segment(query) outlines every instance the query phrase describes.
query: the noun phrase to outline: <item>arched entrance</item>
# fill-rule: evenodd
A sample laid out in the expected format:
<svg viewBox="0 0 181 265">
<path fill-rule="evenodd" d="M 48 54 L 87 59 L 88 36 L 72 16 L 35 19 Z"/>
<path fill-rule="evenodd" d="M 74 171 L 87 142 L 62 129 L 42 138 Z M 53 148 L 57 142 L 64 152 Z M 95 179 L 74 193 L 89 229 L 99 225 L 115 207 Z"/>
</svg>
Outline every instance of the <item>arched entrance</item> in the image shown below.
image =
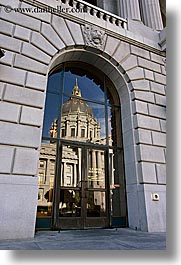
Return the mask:
<svg viewBox="0 0 181 265">
<path fill-rule="evenodd" d="M 121 109 L 118 94 L 113 84 L 107 76 L 97 68 L 83 62 L 77 61 L 63 63 L 54 63 L 50 72 L 46 100 L 43 134 L 39 166 L 39 197 L 37 217 L 37 227 L 43 228 L 47 227 L 56 229 L 69 229 L 95 227 L 120 227 L 127 226 L 127 212 L 125 187 L 124 160 L 122 137 L 121 118 Z"/>
</svg>

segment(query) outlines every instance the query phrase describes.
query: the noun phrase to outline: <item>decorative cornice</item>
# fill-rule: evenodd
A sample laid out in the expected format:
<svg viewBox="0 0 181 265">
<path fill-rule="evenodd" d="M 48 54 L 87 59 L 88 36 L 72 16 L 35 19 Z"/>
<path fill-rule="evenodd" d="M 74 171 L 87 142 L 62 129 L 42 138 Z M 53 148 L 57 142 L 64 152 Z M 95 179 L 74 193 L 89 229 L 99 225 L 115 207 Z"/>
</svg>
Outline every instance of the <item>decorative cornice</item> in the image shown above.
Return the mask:
<svg viewBox="0 0 181 265">
<path fill-rule="evenodd" d="M 52 14 L 56 14 L 54 15 L 60 16 L 73 22 L 78 23 L 82 25 L 90 25 L 91 27 L 95 26 L 96 27 L 100 27 L 98 28 L 106 33 L 104 34 L 106 34 L 115 38 L 121 41 L 137 46 L 146 50 L 162 56 L 166 56 L 165 51 L 162 50 L 158 48 L 158 49 L 150 45 L 138 40 L 135 40 L 133 35 L 133 38 L 126 36 L 126 32 L 127 33 L 129 33 L 127 35 L 131 34 L 135 35 L 133 33 L 125 30 L 125 35 L 122 35 L 122 34 L 104 27 L 93 22 L 91 21 L 90 23 L 89 21 L 76 16 L 74 16 L 69 13 L 63 13 L 65 12 L 60 13 L 52 11 Z M 37 6 L 41 8 L 48 8 L 49 6 L 40 2 L 37 0 L 22 0 L 22 2 L 34 5 L 35 6 Z M 102 12 L 104 12 L 109 13 L 109 12 L 102 10 Z"/>
</svg>

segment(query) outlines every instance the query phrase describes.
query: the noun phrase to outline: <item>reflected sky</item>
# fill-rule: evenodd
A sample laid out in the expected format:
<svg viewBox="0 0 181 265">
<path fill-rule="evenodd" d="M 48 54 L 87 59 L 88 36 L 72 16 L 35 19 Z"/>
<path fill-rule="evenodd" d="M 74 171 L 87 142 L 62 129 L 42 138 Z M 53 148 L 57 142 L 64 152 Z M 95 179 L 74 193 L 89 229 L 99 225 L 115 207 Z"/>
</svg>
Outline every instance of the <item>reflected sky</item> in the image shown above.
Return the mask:
<svg viewBox="0 0 181 265">
<path fill-rule="evenodd" d="M 45 113 L 44 119 L 43 136 L 48 138 L 50 135 L 49 131 L 54 120 L 58 118 L 58 113 L 60 113 L 61 103 L 62 83 L 63 85 L 62 78 L 63 77 L 62 72 L 52 74 L 49 78 L 48 83 L 48 87 L 47 91 L 48 91 L 46 98 Z M 70 96 L 72 95 L 72 91 L 74 87 L 76 82 L 77 77 L 79 89 L 81 90 L 81 96 L 84 98 L 95 101 L 103 103 L 105 102 L 104 92 L 101 88 L 101 85 L 97 85 L 94 81 L 84 75 L 85 76 L 80 76 L 72 73 L 69 71 L 64 73 L 64 94 Z M 92 107 L 93 113 L 101 127 L 101 137 L 106 136 L 105 115 L 105 109 L 104 105 L 102 105 L 91 102 L 86 101 L 86 103 Z M 63 104 L 70 98 L 64 96 L 63 99 Z"/>
</svg>

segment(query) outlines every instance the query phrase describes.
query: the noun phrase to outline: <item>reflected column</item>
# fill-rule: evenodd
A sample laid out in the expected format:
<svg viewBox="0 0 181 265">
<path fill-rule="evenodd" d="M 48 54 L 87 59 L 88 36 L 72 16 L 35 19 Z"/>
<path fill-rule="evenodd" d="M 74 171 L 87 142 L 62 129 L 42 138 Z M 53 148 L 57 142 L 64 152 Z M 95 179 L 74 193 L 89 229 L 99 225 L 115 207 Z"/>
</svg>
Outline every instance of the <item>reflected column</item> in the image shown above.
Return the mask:
<svg viewBox="0 0 181 265">
<path fill-rule="evenodd" d="M 95 186 L 95 180 L 97 176 L 96 175 L 96 154 L 95 150 L 92 150 L 92 162 L 93 176 L 93 182 Z"/>
</svg>

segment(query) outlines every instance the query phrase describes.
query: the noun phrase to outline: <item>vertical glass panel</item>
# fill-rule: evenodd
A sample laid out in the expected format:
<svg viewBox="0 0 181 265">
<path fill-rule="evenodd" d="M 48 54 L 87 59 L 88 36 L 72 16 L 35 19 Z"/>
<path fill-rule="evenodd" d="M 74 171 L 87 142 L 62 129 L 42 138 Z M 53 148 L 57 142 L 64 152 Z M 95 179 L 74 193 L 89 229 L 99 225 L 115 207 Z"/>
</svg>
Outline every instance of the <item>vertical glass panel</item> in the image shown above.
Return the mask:
<svg viewBox="0 0 181 265">
<path fill-rule="evenodd" d="M 97 191 L 87 191 L 87 217 L 99 217 L 106 216 L 106 194 L 105 192 Z"/>
<path fill-rule="evenodd" d="M 123 151 L 118 149 L 116 150 L 110 149 L 109 154 L 109 180 L 110 184 L 111 200 L 111 211 L 113 216 L 123 216 L 123 213 L 125 213 L 126 201 L 125 189 L 124 176 L 124 166 L 123 155 Z M 124 210 L 121 210 L 121 205 L 123 206 L 124 204 Z"/>
<path fill-rule="evenodd" d="M 37 213 L 37 217 L 51 217 L 52 213 L 53 190 L 54 188 L 55 173 L 56 153 L 56 144 L 48 143 L 42 143 L 41 145 L 39 162 L 38 169 L 38 183 L 39 187 L 38 194 L 38 202 Z"/>
<path fill-rule="evenodd" d="M 58 127 L 57 120 L 59 116 L 60 106 L 61 102 L 60 101 L 60 96 L 55 94 L 47 93 L 46 99 L 45 110 L 43 128 L 43 137 L 55 137 L 56 139 L 57 135 Z"/>
<path fill-rule="evenodd" d="M 107 111 L 108 109 L 108 132 L 109 146 L 115 146 L 122 147 L 121 129 L 121 125 L 120 121 L 121 119 L 120 112 L 120 108 L 118 107 L 112 106 L 108 106 Z M 121 137 L 118 137 L 119 136 Z"/>
<path fill-rule="evenodd" d="M 82 159 L 82 149 L 77 147 L 75 147 L 68 145 L 63 145 L 62 148 L 61 167 L 61 183 L 60 185 L 64 187 L 80 187 L 81 182 L 82 178 L 82 172 L 81 174 L 82 168 L 82 163 L 81 165 Z"/>
<path fill-rule="evenodd" d="M 86 152 L 88 152 L 88 175 L 87 179 L 88 183 L 88 188 L 105 188 L 105 162 L 104 151 L 100 150 L 96 150 L 90 149 Z"/>
<path fill-rule="evenodd" d="M 85 102 L 89 107 L 90 111 L 88 112 L 90 113 L 89 116 L 90 117 L 88 125 L 89 126 L 88 133 L 88 140 L 92 142 L 92 143 L 106 145 L 107 141 L 106 132 L 105 113 L 105 106 L 103 105 L 93 103 L 89 102 Z M 92 134 L 92 140 L 90 137 Z"/>
<path fill-rule="evenodd" d="M 65 189 L 60 189 L 60 195 L 59 212 L 59 217 L 80 217 L 81 215 L 81 194 L 79 190 Z"/>
<path fill-rule="evenodd" d="M 104 92 L 104 82 L 102 81 L 100 76 L 99 79 L 95 78 L 94 77 L 84 70 L 76 67 L 77 68 L 69 68 L 65 69 L 65 80 L 64 93 L 71 96 L 73 94 L 74 96 L 78 96 L 95 101 L 104 103 L 105 99 Z M 80 93 L 75 93 L 76 89 Z"/>
<path fill-rule="evenodd" d="M 63 81 L 62 83 L 63 77 L 63 72 L 60 68 L 59 72 L 54 73 L 49 76 L 48 80 L 47 91 L 55 92 L 60 94 L 61 92 L 62 94 L 63 86 L 62 88 Z"/>
</svg>

